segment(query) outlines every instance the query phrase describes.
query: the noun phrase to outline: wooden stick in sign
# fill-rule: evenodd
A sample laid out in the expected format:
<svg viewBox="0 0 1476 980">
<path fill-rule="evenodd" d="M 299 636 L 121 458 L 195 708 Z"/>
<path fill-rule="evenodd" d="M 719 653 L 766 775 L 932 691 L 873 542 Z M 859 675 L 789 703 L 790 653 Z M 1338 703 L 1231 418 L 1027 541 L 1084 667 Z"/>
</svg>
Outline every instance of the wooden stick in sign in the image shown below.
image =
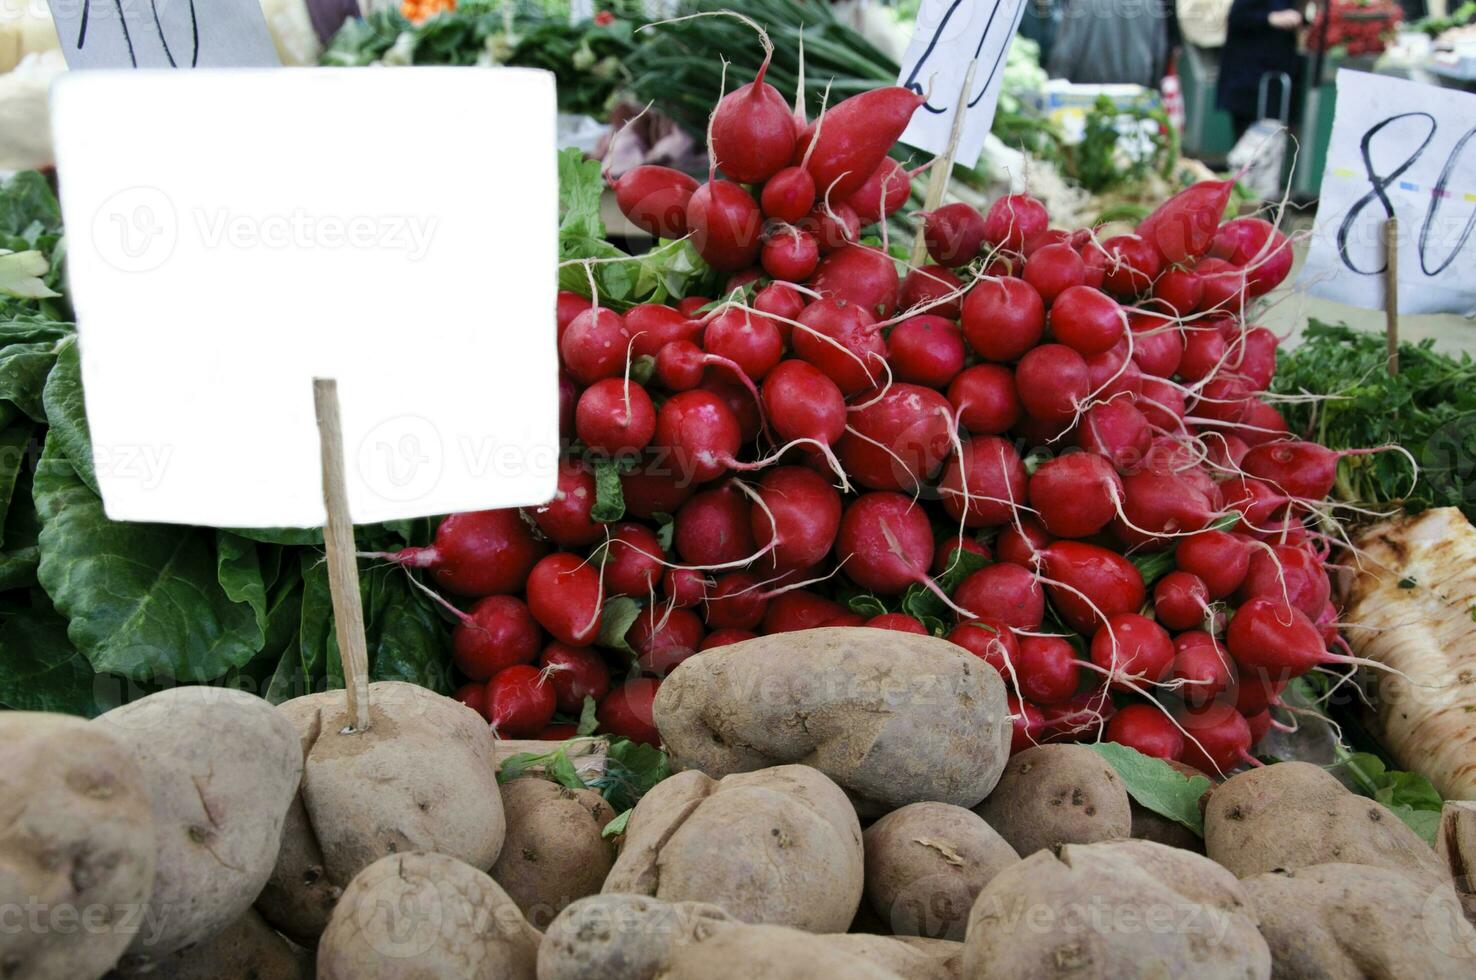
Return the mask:
<svg viewBox="0 0 1476 980">
<path fill-rule="evenodd" d="M 1398 218 L 1391 216 L 1384 223 L 1384 242 L 1386 254 L 1386 301 L 1385 305 L 1386 321 L 1387 365 L 1388 374 L 1393 377 L 1399 373 L 1399 340 L 1398 251 Z"/>
<path fill-rule="evenodd" d="M 934 160 L 929 171 L 928 191 L 925 199 L 924 210 L 928 212 L 935 210 L 941 205 L 949 183 L 967 112 L 967 105 L 978 61 L 974 60 L 969 64 L 960 93 L 952 125 L 949 144 L 944 154 Z M 919 227 L 915 239 L 910 265 L 915 269 L 923 265 L 927 254 L 924 229 Z"/>
<path fill-rule="evenodd" d="M 314 397 L 319 434 L 324 497 L 327 515 L 324 537 L 336 631 L 344 674 L 348 710 L 354 732 L 370 729 L 369 675 L 367 647 L 353 528 L 347 501 L 342 430 L 336 380 L 314 378 Z"/>
</svg>

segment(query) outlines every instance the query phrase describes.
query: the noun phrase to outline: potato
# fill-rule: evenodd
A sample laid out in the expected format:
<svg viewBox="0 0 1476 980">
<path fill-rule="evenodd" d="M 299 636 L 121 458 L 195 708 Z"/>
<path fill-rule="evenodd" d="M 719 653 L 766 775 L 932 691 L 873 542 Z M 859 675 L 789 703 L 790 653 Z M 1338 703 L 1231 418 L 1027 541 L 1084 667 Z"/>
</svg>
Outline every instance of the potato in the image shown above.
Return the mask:
<svg viewBox="0 0 1476 980">
<path fill-rule="evenodd" d="M 206 939 L 244 915 L 267 880 L 276 861 L 285 817 L 302 773 L 302 753 L 293 728 L 266 700 L 237 690 L 199 686 L 167 689 L 109 711 L 91 722 L 127 747 L 142 771 L 151 802 L 157 853 L 154 882 L 144 925 L 130 945 L 126 963 L 135 969 Z"/>
<path fill-rule="evenodd" d="M 1212 792 L 1206 809 L 1205 832 L 1206 854 L 1240 877 L 1329 863 L 1353 863 L 1446 877 L 1444 870 L 1433 850 L 1388 809 L 1375 801 L 1349 793 L 1332 775 L 1314 764 L 1286 761 L 1235 775 Z"/>
<path fill-rule="evenodd" d="M 511 898 L 486 873 L 447 855 L 414 851 L 384 857 L 365 868 L 352 880 L 337 903 L 317 947 L 318 980 L 443 980 L 534 980 L 540 933 L 527 923 Z"/>
<path fill-rule="evenodd" d="M 603 891 L 651 895 L 669 902 L 710 902 L 743 922 L 779 924 L 814 932 L 844 931 L 856 913 L 863 887 L 863 851 L 859 820 L 843 792 L 819 771 L 798 764 L 712 779 L 694 770 L 664 780 L 643 798 L 631 814 L 621 852 L 603 886 Z"/>
<path fill-rule="evenodd" d="M 0 910 L 10 914 L 0 917 L 0 976 L 55 980 L 98 977 L 107 972 L 133 939 L 138 920 L 127 914 L 149 900 L 155 874 L 153 811 L 143 774 L 125 746 L 102 729 L 81 719 L 57 714 L 6 711 L 0 715 Z M 37 926 L 17 929 L 18 921 Z M 92 928 L 77 927 L 90 920 Z"/>
<path fill-rule="evenodd" d="M 961 942 L 913 937 L 890 937 L 862 934 L 843 934 L 818 937 L 826 945 L 852 955 L 858 955 L 872 963 L 892 971 L 903 980 L 956 980 L 960 975 L 963 944 Z"/>
<path fill-rule="evenodd" d="M 999 873 L 982 892 L 972 909 L 962 959 L 963 977 L 1051 978 L 1056 977 L 1184 977 L 1248 980 L 1271 977 L 1271 953 L 1258 931 L 1254 912 L 1234 875 L 1207 859 L 1183 850 L 1141 840 L 1120 840 L 1039 851 Z"/>
<path fill-rule="evenodd" d="M 570 901 L 599 892 L 615 858 L 613 844 L 601 836 L 604 826 L 616 816 L 599 794 L 589 789 L 574 790 L 542 778 L 526 777 L 512 780 L 500 788 L 508 828 L 500 856 L 490 872 L 535 927 L 545 927 Z"/>
<path fill-rule="evenodd" d="M 993 793 L 973 809 L 1023 857 L 1058 844 L 1084 844 L 1129 836 L 1132 828 L 1129 798 L 1120 777 L 1101 755 L 1083 745 L 1051 744 L 1031 747 L 1013 756 Z"/>
<path fill-rule="evenodd" d="M 837 937 L 815 937 L 800 931 L 769 925 L 750 925 L 745 927 L 717 931 L 703 942 L 677 947 L 659 976 L 660 980 L 783 980 L 813 980 L 817 978 L 845 978 L 849 980 L 901 980 L 903 975 L 868 957 L 862 949 L 852 952 L 844 944 L 821 941 Z M 881 937 L 865 937 L 870 940 L 885 942 Z"/>
<path fill-rule="evenodd" d="M 241 978 L 252 980 L 307 980 L 313 976 L 312 956 L 307 951 L 289 942 L 271 928 L 255 910 L 249 909 L 238 920 L 205 941 L 177 952 L 159 962 L 146 973 L 124 973 L 123 976 L 146 976 L 159 980 L 234 980 Z"/>
<path fill-rule="evenodd" d="M 964 808 L 942 803 L 915 803 L 889 813 L 866 830 L 863 836 L 865 855 L 865 895 L 871 907 L 895 934 L 962 940 L 969 910 L 980 891 L 1000 870 L 1020 860 L 1014 849 L 980 817 Z"/>
<path fill-rule="evenodd" d="M 718 906 L 699 902 L 664 902 L 650 896 L 619 893 L 591 896 L 571 903 L 550 924 L 538 952 L 537 971 L 539 980 L 651 980 L 662 969 L 677 946 L 701 941 L 717 929 L 740 927 L 740 923 Z"/>
<path fill-rule="evenodd" d="M 1247 877 L 1242 883 L 1259 915 L 1261 930 L 1270 947 L 1277 979 L 1300 980 L 1307 978 L 1419 977 L 1423 978 L 1469 976 L 1476 972 L 1476 931 L 1465 919 L 1453 890 L 1427 878 L 1378 867 L 1340 863 L 1309 866 Z"/>
<path fill-rule="evenodd" d="M 401 682 L 371 683 L 371 727 L 367 732 L 345 733 L 351 724 L 342 690 L 304 696 L 282 703 L 277 711 L 295 727 L 306 761 L 297 798 L 289 812 L 276 866 L 256 905 L 269 922 L 295 940 L 310 946 L 324 927 L 341 891 L 356 874 L 385 855 L 416 850 L 440 852 L 485 870 L 499 857 L 505 826 L 490 732 L 486 723 L 474 710 L 419 686 Z"/>
<path fill-rule="evenodd" d="M 707 651 L 680 664 L 663 683 L 654 703 L 655 721 L 676 768 L 697 769 L 715 778 L 785 763 L 803 763 L 824 772 L 850 795 L 859 813 L 870 818 L 913 802 L 933 801 L 973 807 L 993 788 L 1007 759 L 1011 732 L 1004 686 L 997 672 L 956 646 L 941 639 L 881 630 L 825 628 L 761 637 Z"/>
</svg>

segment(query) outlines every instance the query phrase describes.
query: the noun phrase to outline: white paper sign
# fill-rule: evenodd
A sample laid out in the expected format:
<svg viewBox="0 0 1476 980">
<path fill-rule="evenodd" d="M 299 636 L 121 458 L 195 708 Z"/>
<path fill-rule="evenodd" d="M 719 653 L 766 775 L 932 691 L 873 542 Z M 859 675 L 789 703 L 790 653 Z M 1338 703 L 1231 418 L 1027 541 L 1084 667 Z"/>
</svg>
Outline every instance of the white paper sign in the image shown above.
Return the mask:
<svg viewBox="0 0 1476 980">
<path fill-rule="evenodd" d="M 1476 94 L 1341 69 L 1337 75 L 1337 108 L 1321 189 L 1313 241 L 1299 280 L 1311 294 L 1362 307 L 1380 309 L 1385 305 L 1385 269 L 1384 222 L 1393 215 L 1399 218 L 1398 276 L 1401 313 L 1473 312 L 1476 303 Z"/>
<path fill-rule="evenodd" d="M 915 113 L 900 141 L 937 155 L 947 151 L 957 110 L 966 113 L 955 162 L 969 167 L 977 164 L 997 108 L 1007 49 L 1017 30 L 1024 10 L 1024 0 L 923 0 L 914 33 L 904 58 L 898 84 L 928 97 L 928 102 Z M 977 62 L 972 82 L 960 108 L 960 96 L 971 62 Z"/>
<path fill-rule="evenodd" d="M 70 68 L 144 68 L 267 67 L 281 64 L 258 0 L 48 0 L 64 56 Z"/>
<path fill-rule="evenodd" d="M 87 409 L 103 501 L 112 519 L 231 526 L 319 526 L 325 521 L 312 378 L 337 378 L 342 410 L 350 511 L 358 523 L 542 502 L 555 489 L 558 396 L 555 339 L 557 185 L 554 80 L 548 73 L 520 69 L 390 68 L 69 73 L 53 90 L 53 118 L 73 301 L 77 312 Z"/>
</svg>

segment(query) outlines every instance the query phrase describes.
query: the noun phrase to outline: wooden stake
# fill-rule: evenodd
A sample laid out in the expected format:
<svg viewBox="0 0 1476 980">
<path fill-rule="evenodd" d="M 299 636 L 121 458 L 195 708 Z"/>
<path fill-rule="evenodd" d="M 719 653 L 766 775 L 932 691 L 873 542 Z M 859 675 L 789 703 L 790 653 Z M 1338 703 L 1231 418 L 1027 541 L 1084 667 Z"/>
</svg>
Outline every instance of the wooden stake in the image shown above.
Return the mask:
<svg viewBox="0 0 1476 980">
<path fill-rule="evenodd" d="M 1391 377 L 1399 373 L 1398 264 L 1398 217 L 1389 217 L 1384 225 L 1384 241 L 1386 253 L 1386 310 L 1387 371 Z"/>
<path fill-rule="evenodd" d="M 967 105 L 978 61 L 970 61 L 960 94 L 952 126 L 949 145 L 943 155 L 935 159 L 929 171 L 929 181 L 924 210 L 930 212 L 937 209 L 941 205 L 949 183 L 967 111 Z M 922 266 L 927 254 L 924 231 L 921 226 L 916 233 L 910 265 L 914 268 Z"/>
<path fill-rule="evenodd" d="M 343 439 L 336 380 L 314 378 L 314 396 L 319 434 L 324 497 L 327 515 L 324 537 L 336 631 L 344 674 L 348 711 L 354 731 L 370 729 L 369 675 L 367 647 L 353 528 L 346 495 Z"/>
</svg>

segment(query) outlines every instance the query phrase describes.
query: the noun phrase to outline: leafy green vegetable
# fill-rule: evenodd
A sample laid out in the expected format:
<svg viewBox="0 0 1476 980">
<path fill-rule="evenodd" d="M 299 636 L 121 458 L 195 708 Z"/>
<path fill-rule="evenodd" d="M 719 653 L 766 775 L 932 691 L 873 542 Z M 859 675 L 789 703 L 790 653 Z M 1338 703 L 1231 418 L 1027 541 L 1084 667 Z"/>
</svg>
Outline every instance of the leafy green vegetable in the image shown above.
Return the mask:
<svg viewBox="0 0 1476 980">
<path fill-rule="evenodd" d="M 939 635 L 938 630 L 942 623 L 952 621 L 953 613 L 942 599 L 925 585 L 918 583 L 908 587 L 900 599 L 898 610 L 920 620 L 935 635 Z M 951 597 L 964 579 L 990 563 L 988 559 L 974 552 L 955 549 L 952 553 L 946 570 L 935 578 L 936 585 Z"/>
<path fill-rule="evenodd" d="M 603 829 L 601 835 L 605 839 L 609 839 L 625 833 L 633 808 L 621 813 L 611 820 Z"/>
<path fill-rule="evenodd" d="M 1111 742 L 1101 742 L 1089 746 L 1104 757 L 1122 779 L 1129 794 L 1139 804 L 1156 813 L 1178 822 L 1198 835 L 1203 836 L 1203 820 L 1198 801 L 1213 784 L 1204 776 L 1187 777 L 1163 760 L 1147 756 L 1127 746 Z"/>
<path fill-rule="evenodd" d="M 607 597 L 603 607 L 600 631 L 596 643 L 600 646 L 621 651 L 634 658 L 635 652 L 626 640 L 626 634 L 639 615 L 642 607 L 636 600 L 626 596 Z"/>
<path fill-rule="evenodd" d="M 597 709 L 597 703 L 592 696 L 587 695 L 584 699 L 576 729 L 576 734 L 582 736 L 592 734 L 598 726 Z"/>
<path fill-rule="evenodd" d="M 596 486 L 596 500 L 590 512 L 591 519 L 600 523 L 612 523 L 620 521 L 624 515 L 625 509 L 619 464 L 608 458 L 595 459 L 594 467 Z"/>
<path fill-rule="evenodd" d="M 78 476 L 95 495 L 99 492 L 92 455 L 90 433 L 86 418 L 81 379 L 80 358 L 76 340 L 73 336 L 65 339 L 58 347 L 55 364 L 46 381 L 42 397 L 44 410 L 50 429 L 48 439 L 56 441 L 60 450 Z"/>
<path fill-rule="evenodd" d="M 604 773 L 588 781 L 591 788 L 597 789 L 617 812 L 632 808 L 648 791 L 671 774 L 669 759 L 664 751 L 654 746 L 621 738 L 614 740 L 608 748 Z"/>
<path fill-rule="evenodd" d="M 91 717 L 97 713 L 93 691 L 94 672 L 91 666 L 66 640 L 67 622 L 51 608 L 49 600 L 38 589 L 35 608 L 12 613 L 0 628 L 0 704 L 16 710 L 63 712 Z"/>
<path fill-rule="evenodd" d="M 1430 844 L 1434 845 L 1444 802 L 1429 780 L 1417 773 L 1389 770 L 1379 757 L 1370 753 L 1351 753 L 1339 746 L 1337 766 L 1344 768 L 1360 792 L 1385 806 Z"/>
</svg>

